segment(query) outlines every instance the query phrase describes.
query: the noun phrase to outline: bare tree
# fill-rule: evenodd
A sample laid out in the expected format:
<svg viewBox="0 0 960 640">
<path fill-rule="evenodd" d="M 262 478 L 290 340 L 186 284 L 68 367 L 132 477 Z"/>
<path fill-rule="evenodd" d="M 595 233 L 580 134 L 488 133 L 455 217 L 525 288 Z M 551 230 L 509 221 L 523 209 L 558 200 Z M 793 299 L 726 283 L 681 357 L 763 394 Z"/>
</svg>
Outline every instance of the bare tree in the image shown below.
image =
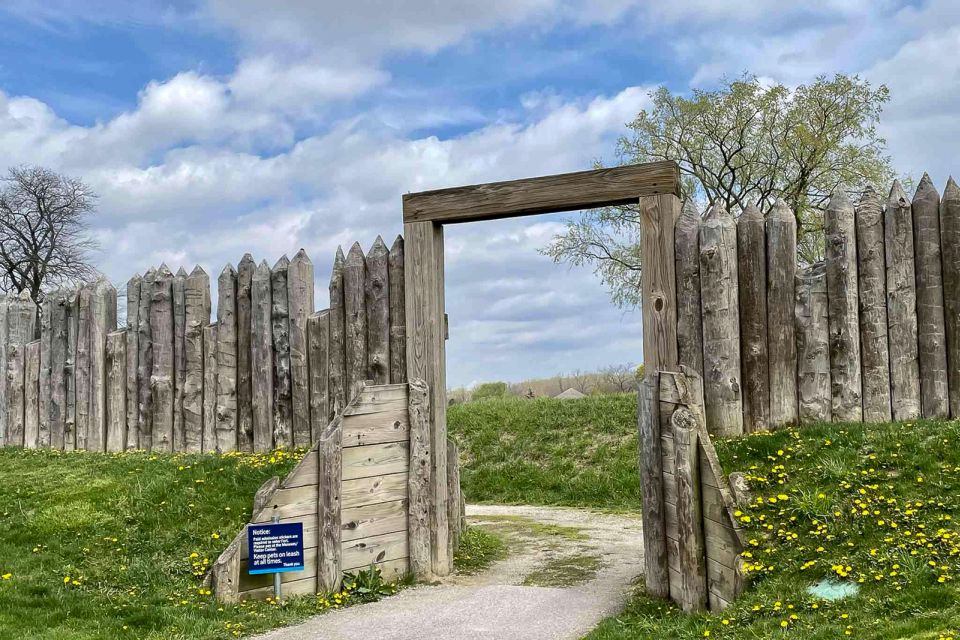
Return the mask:
<svg viewBox="0 0 960 640">
<path fill-rule="evenodd" d="M 594 381 L 592 375 L 581 371 L 578 369 L 568 375 L 569 381 L 573 384 L 574 388 L 584 394 L 588 394 L 591 385 Z"/>
<path fill-rule="evenodd" d="M 87 220 L 95 210 L 96 195 L 79 179 L 68 177 L 39 166 L 23 166 L 10 169 L 0 189 L 0 291 L 18 293 L 27 290 L 34 301 L 39 304 L 45 290 L 74 283 L 94 277 L 98 273 L 89 263 L 89 253 L 97 248 L 97 243 L 88 235 Z"/>
<path fill-rule="evenodd" d="M 600 372 L 601 377 L 606 385 L 614 391 L 618 391 L 622 393 L 634 390 L 637 383 L 636 366 L 631 363 L 617 365 L 611 365 L 603 368 Z"/>
</svg>

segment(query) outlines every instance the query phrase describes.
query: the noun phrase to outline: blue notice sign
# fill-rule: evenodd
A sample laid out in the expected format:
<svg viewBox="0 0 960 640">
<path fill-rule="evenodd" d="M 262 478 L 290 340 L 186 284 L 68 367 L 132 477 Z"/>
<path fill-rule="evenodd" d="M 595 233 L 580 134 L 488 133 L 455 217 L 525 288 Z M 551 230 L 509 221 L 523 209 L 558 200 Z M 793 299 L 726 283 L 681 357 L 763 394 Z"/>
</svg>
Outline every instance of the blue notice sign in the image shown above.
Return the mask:
<svg viewBox="0 0 960 640">
<path fill-rule="evenodd" d="M 247 532 L 248 536 L 249 556 L 248 570 L 251 575 L 256 574 L 277 573 L 304 570 L 303 523 L 266 523 L 248 525 Z"/>
</svg>

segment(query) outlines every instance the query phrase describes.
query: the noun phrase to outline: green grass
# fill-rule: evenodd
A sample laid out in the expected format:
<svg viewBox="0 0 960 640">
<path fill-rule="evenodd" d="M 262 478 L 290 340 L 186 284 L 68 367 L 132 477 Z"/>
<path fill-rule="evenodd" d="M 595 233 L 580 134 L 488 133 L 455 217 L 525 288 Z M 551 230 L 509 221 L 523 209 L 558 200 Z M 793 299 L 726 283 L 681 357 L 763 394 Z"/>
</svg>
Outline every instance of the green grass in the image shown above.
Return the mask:
<svg viewBox="0 0 960 640">
<path fill-rule="evenodd" d="M 233 606 L 219 605 L 202 585 L 202 574 L 249 518 L 254 492 L 268 477 L 285 475 L 297 460 L 288 453 L 230 456 L 68 453 L 0 448 L 0 639 L 30 640 L 159 639 L 165 640 L 230 638 L 287 624 L 329 608 L 323 597 L 296 597 L 278 604 L 251 602 Z"/>
<path fill-rule="evenodd" d="M 462 534 L 459 547 L 454 558 L 454 567 L 456 572 L 465 575 L 471 575 L 479 573 L 487 569 L 495 562 L 505 557 L 508 552 L 505 542 L 501 537 L 486 529 L 474 526 L 468 526 Z"/>
<path fill-rule="evenodd" d="M 528 586 L 553 587 L 566 587 L 578 585 L 587 582 L 594 577 L 601 566 L 600 558 L 593 554 L 579 554 L 581 555 L 565 556 L 546 561 L 543 565 L 526 576 L 522 584 Z"/>
<path fill-rule="evenodd" d="M 461 447 L 462 487 L 468 501 L 490 503 L 560 505 L 624 511 L 638 511 L 640 498 L 637 470 L 636 397 L 631 394 L 590 397 L 578 400 L 557 400 L 545 398 L 531 400 L 507 398 L 451 406 L 448 411 L 448 429 Z"/>
</svg>

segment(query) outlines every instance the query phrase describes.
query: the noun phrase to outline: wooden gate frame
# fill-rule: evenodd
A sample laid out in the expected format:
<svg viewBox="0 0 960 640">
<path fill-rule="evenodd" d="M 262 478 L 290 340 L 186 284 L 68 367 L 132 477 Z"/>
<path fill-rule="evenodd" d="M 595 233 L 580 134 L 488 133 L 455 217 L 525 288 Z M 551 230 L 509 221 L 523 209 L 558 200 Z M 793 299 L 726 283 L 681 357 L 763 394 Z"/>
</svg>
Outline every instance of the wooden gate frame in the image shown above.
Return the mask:
<svg viewBox="0 0 960 640">
<path fill-rule="evenodd" d="M 403 211 L 406 263 L 405 271 L 408 379 L 425 379 L 430 391 L 432 472 L 430 506 L 431 552 L 433 571 L 438 576 L 449 575 L 452 563 L 447 516 L 447 454 L 444 271 L 444 225 L 639 203 L 641 214 L 641 248 L 644 267 L 642 280 L 643 360 L 649 371 L 677 367 L 676 317 L 677 309 L 674 281 L 674 224 L 680 213 L 680 179 L 678 166 L 673 160 L 651 163 L 404 194 Z"/>
</svg>

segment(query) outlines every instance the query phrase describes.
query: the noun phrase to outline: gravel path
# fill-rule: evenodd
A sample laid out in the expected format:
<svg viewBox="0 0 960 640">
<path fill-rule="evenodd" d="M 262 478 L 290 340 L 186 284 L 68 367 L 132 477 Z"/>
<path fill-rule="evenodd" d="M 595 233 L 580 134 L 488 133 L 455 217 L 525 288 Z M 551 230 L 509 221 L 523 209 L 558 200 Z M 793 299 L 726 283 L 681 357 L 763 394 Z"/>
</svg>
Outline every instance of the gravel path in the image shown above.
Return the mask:
<svg viewBox="0 0 960 640">
<path fill-rule="evenodd" d="M 470 505 L 466 510 L 471 524 L 493 528 L 507 538 L 512 554 L 478 576 L 451 576 L 438 585 L 412 587 L 380 602 L 328 613 L 297 625 L 258 636 L 262 640 L 413 640 L 447 638 L 458 640 L 574 640 L 582 637 L 602 619 L 620 611 L 633 580 L 643 572 L 640 517 L 602 514 L 574 509 L 522 506 Z M 532 584 L 563 584 L 567 586 L 526 586 Z"/>
</svg>

